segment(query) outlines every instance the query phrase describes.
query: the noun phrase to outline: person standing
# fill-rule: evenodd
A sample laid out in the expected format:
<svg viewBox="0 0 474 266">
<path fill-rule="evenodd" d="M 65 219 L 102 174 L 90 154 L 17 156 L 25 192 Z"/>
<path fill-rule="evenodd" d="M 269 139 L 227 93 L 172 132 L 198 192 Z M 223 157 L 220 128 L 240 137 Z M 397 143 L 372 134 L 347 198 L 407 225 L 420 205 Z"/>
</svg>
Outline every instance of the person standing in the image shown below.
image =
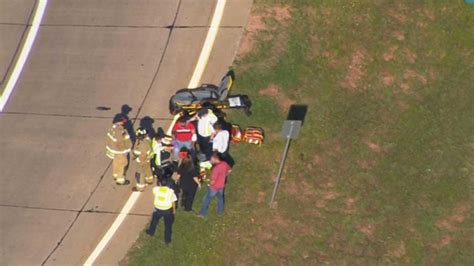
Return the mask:
<svg viewBox="0 0 474 266">
<path fill-rule="evenodd" d="M 153 184 L 153 175 L 151 169 L 150 161 L 152 154 L 150 139 L 148 136 L 146 129 L 142 128 L 138 128 L 135 134 L 137 139 L 133 152 L 134 158 L 137 164 L 137 172 L 135 176 L 136 178 L 136 185 L 135 190 L 142 192 L 145 188 L 146 184 Z"/>
<path fill-rule="evenodd" d="M 179 154 L 180 150 L 184 147 L 190 151 L 192 151 L 194 147 L 194 144 L 197 139 L 195 127 L 192 123 L 186 120 L 186 117 L 182 116 L 177 121 L 172 130 L 172 134 L 176 144 L 174 147 L 175 151 L 174 156 L 175 161 L 179 161 Z"/>
<path fill-rule="evenodd" d="M 173 174 L 175 167 L 175 163 L 173 160 L 173 151 L 172 138 L 166 135 L 160 127 L 155 137 L 153 138 L 152 143 L 153 156 L 152 165 L 153 173 L 157 180 L 161 180 L 169 177 Z"/>
<path fill-rule="evenodd" d="M 209 184 L 207 192 L 204 197 L 202 207 L 200 211 L 199 217 L 203 218 L 207 215 L 209 206 L 212 198 L 217 197 L 217 214 L 222 215 L 224 211 L 224 190 L 226 182 L 226 179 L 232 168 L 222 159 L 222 155 L 218 153 L 214 153 L 211 157 L 211 162 L 213 165 L 211 172 L 210 184 Z"/>
<path fill-rule="evenodd" d="M 218 120 L 217 116 L 213 112 L 213 111 L 207 108 L 202 108 L 192 120 L 198 120 L 197 125 L 197 134 L 198 132 L 197 138 L 200 151 L 205 157 L 205 161 L 209 160 L 212 154 L 212 145 L 210 141 L 212 136 L 215 132 L 214 125 Z"/>
<path fill-rule="evenodd" d="M 182 159 L 181 163 L 178 168 L 177 173 L 177 180 L 179 184 L 182 191 L 181 201 L 181 205 L 185 211 L 192 211 L 192 207 L 194 199 L 197 189 L 201 187 L 199 179 L 199 173 L 196 168 L 194 164 L 190 155 L 188 155 L 183 159 Z"/>
<path fill-rule="evenodd" d="M 164 218 L 164 238 L 165 244 L 171 243 L 172 227 L 174 220 L 174 216 L 176 212 L 176 203 L 177 199 L 175 194 L 173 190 L 169 187 L 169 183 L 172 179 L 164 179 L 159 182 L 158 186 L 153 188 L 154 200 L 154 208 L 149 228 L 146 232 L 148 235 L 152 236 L 155 234 L 156 228 L 159 222 L 162 217 Z"/>
<path fill-rule="evenodd" d="M 128 121 L 127 117 L 122 114 L 117 114 L 113 120 L 113 124 L 108 131 L 107 135 L 106 156 L 113 160 L 112 164 L 113 172 L 113 177 L 115 181 L 118 185 L 126 185 L 130 183 L 125 176 L 125 170 L 128 165 L 128 156 L 130 151 L 132 147 L 132 143 L 130 139 L 130 136 L 124 126 Z"/>
<path fill-rule="evenodd" d="M 213 152 L 217 152 L 223 154 L 227 153 L 229 144 L 229 133 L 228 131 L 223 129 L 222 124 L 218 122 L 214 124 L 215 134 L 213 138 L 213 142 L 212 147 Z"/>
</svg>

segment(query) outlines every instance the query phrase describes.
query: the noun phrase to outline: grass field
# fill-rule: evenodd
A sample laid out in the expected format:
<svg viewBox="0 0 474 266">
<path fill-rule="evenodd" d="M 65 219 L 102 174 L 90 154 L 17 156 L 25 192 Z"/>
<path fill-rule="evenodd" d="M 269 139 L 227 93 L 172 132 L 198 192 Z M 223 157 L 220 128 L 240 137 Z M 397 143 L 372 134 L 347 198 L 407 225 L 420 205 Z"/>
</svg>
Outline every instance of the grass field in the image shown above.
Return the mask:
<svg viewBox="0 0 474 266">
<path fill-rule="evenodd" d="M 235 64 L 237 79 L 234 90 L 251 96 L 254 104 L 252 117 L 246 117 L 240 112 L 231 112 L 228 119 L 243 126 L 261 125 L 266 131 L 266 143 L 261 147 L 242 144 L 232 147 L 231 151 L 237 162 L 226 190 L 226 214 L 222 217 L 214 216 L 215 201 L 211 208 L 211 215 L 205 220 L 180 212 L 176 217 L 172 247 L 162 245 L 162 226 L 154 239 L 142 235 L 124 262 L 132 265 L 175 264 L 179 265 L 276 264 L 292 265 L 335 264 L 407 264 L 474 265 L 474 217 L 473 212 L 474 174 L 474 8 L 461 1 L 295 1 L 256 1 L 241 54 Z M 309 110 L 299 140 L 293 141 L 276 204 L 270 209 L 268 203 L 284 144 L 280 136 L 282 122 L 291 103 L 308 104 Z M 194 209 L 200 209 L 202 191 L 198 194 Z"/>
</svg>

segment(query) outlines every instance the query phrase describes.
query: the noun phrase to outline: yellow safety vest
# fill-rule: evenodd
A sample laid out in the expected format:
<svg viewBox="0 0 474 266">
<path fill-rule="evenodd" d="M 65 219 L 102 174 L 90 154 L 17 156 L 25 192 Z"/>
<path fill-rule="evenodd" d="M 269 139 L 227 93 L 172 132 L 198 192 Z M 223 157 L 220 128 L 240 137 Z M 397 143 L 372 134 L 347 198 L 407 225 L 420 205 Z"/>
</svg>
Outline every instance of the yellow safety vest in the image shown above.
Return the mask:
<svg viewBox="0 0 474 266">
<path fill-rule="evenodd" d="M 153 193 L 155 197 L 154 202 L 155 209 L 156 208 L 162 210 L 168 210 L 172 207 L 174 192 L 173 190 L 167 187 L 161 186 L 153 188 Z"/>
</svg>

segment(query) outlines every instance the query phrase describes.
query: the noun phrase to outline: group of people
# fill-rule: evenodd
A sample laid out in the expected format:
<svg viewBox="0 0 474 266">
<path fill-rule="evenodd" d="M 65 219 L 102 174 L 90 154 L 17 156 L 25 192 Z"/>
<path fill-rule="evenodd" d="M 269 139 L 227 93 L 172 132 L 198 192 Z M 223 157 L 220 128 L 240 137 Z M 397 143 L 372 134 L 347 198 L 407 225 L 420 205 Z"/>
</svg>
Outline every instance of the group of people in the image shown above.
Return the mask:
<svg viewBox="0 0 474 266">
<path fill-rule="evenodd" d="M 207 190 L 198 216 L 202 218 L 206 216 L 212 198 L 217 197 L 217 214 L 221 215 L 224 211 L 224 188 L 229 174 L 233 165 L 233 161 L 229 154 L 230 132 L 224 128 L 225 121 L 218 118 L 211 109 L 202 108 L 193 116 L 184 114 L 178 118 L 171 131 L 171 135 L 167 135 L 162 128 L 158 128 L 156 134 L 150 136 L 151 130 L 141 127 L 131 134 L 126 126 L 130 124 L 126 115 L 118 114 L 114 117 L 112 125 L 107 134 L 106 155 L 112 159 L 112 175 L 117 185 L 127 185 L 131 182 L 125 177 L 129 160 L 136 162 L 135 185 L 132 189 L 138 192 L 144 191 L 147 185 L 158 184 L 153 188 L 154 200 L 154 210 L 147 234 L 154 235 L 159 219 L 163 216 L 165 225 L 165 243 L 171 243 L 171 230 L 179 199 L 184 211 L 192 211 L 194 199 L 197 191 L 203 184 L 207 183 Z M 205 178 L 210 171 L 210 178 Z"/>
</svg>

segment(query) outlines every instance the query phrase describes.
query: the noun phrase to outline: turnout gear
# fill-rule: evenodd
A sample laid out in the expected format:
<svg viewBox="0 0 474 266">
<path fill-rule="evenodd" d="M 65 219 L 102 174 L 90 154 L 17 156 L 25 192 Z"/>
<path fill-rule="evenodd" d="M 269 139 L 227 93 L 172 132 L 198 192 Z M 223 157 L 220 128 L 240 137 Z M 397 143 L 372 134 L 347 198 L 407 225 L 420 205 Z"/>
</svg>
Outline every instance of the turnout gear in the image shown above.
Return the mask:
<svg viewBox="0 0 474 266">
<path fill-rule="evenodd" d="M 128 155 L 131 150 L 132 144 L 130 137 L 128 133 L 125 129 L 121 123 L 126 120 L 122 119 L 116 123 L 108 130 L 107 137 L 106 154 L 109 158 L 113 160 L 113 176 L 117 184 L 122 185 L 127 183 L 125 176 L 125 169 L 128 164 Z"/>
<path fill-rule="evenodd" d="M 138 138 L 143 137 L 147 134 L 147 130 L 143 128 L 138 128 L 135 133 Z"/>
<path fill-rule="evenodd" d="M 153 184 L 153 175 L 151 171 L 150 161 L 152 157 L 152 151 L 151 147 L 150 140 L 146 133 L 146 130 L 142 129 L 138 129 L 136 133 L 138 138 L 133 151 L 134 159 L 137 164 L 136 183 L 136 187 L 138 191 L 143 191 L 145 187 L 145 183 L 149 184 Z"/>
</svg>

